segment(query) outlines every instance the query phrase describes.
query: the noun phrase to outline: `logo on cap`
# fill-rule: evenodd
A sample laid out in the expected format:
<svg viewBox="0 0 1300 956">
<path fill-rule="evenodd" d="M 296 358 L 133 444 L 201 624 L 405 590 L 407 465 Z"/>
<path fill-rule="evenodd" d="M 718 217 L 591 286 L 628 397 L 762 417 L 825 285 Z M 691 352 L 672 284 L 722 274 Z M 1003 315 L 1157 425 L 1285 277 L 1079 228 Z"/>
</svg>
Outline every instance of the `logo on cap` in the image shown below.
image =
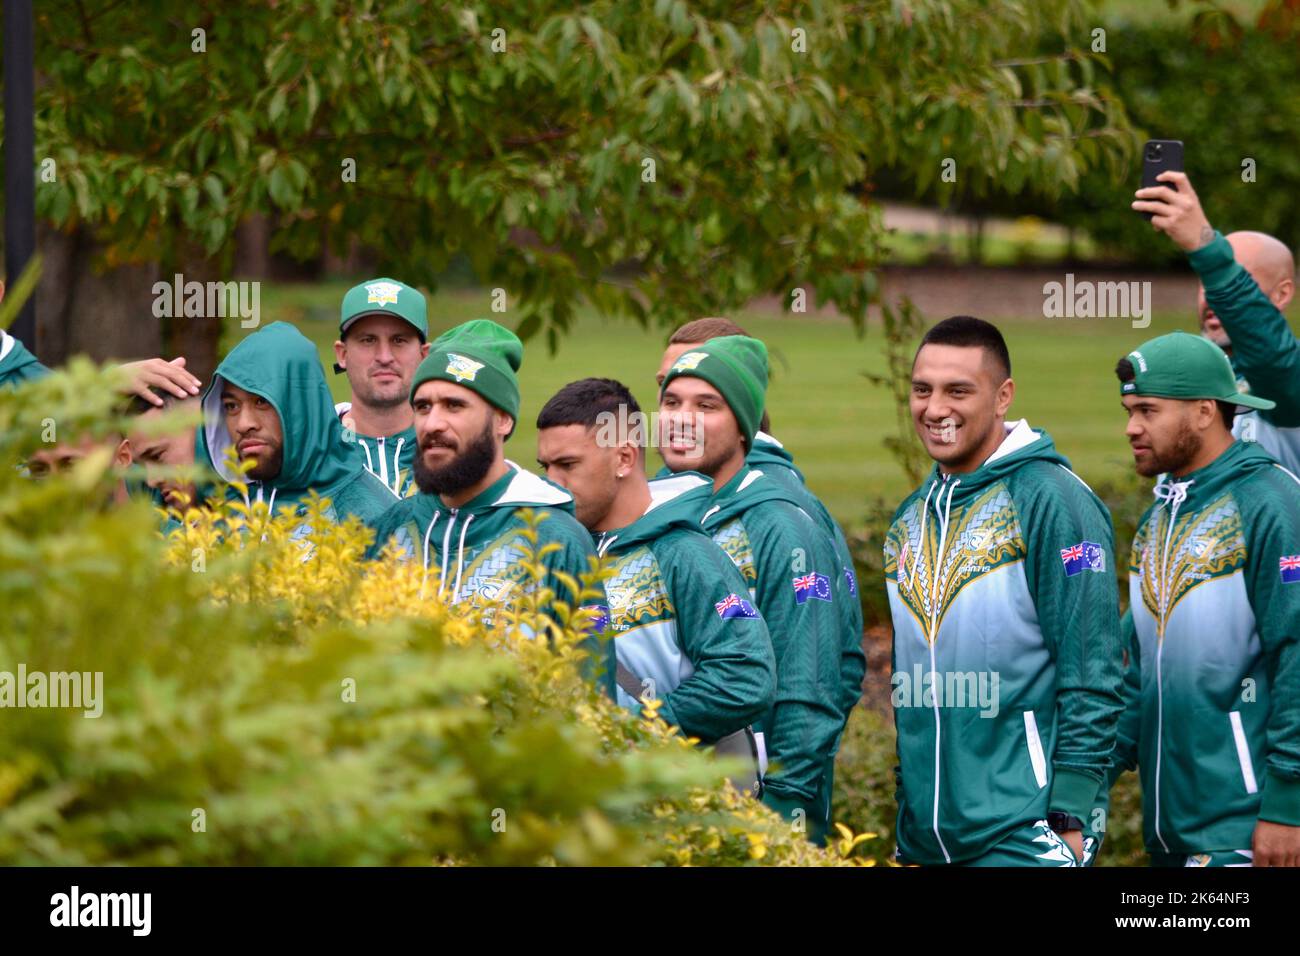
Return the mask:
<svg viewBox="0 0 1300 956">
<path fill-rule="evenodd" d="M 383 305 L 391 303 L 396 304 L 401 287 L 395 283 L 385 282 L 376 282 L 365 286 L 367 293 L 367 303 Z"/>
<path fill-rule="evenodd" d="M 1144 373 L 1148 371 L 1148 368 L 1145 360 L 1140 351 L 1134 351 L 1128 354 L 1136 360 L 1140 371 Z"/>
<path fill-rule="evenodd" d="M 463 381 L 474 381 L 478 371 L 484 367 L 484 363 L 477 362 L 466 357 L 452 353 L 448 353 L 448 363 L 445 372 L 454 376 L 458 382 Z"/>
<path fill-rule="evenodd" d="M 708 357 L 708 353 L 702 352 L 688 352 L 679 357 L 672 367 L 672 371 L 687 371 L 696 369 L 700 362 Z"/>
</svg>

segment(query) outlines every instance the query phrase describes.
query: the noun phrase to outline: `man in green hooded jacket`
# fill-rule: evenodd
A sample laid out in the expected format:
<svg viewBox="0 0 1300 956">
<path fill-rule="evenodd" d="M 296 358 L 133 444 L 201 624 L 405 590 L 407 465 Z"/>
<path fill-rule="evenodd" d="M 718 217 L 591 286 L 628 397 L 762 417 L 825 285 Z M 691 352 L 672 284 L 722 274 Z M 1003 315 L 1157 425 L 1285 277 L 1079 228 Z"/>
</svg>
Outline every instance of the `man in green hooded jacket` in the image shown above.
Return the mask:
<svg viewBox="0 0 1300 956">
<path fill-rule="evenodd" d="M 832 540 L 800 504 L 801 497 L 778 481 L 746 465 L 745 457 L 753 443 L 766 398 L 767 352 L 763 342 L 743 335 L 713 339 L 679 356 L 665 376 L 660 395 L 660 450 L 672 472 L 696 470 L 713 480 L 713 495 L 701 523 L 744 575 L 751 598 L 767 624 L 778 669 L 775 704 L 758 723 L 770 770 L 765 779 L 763 801 L 818 844 L 828 831 L 835 745 L 847 719 L 845 646 L 840 603 L 855 599 L 842 572 Z M 855 681 L 860 685 L 866 660 L 861 658 Z"/>
<path fill-rule="evenodd" d="M 923 865 L 1068 867 L 1087 863 L 1096 840 L 1088 819 L 1107 770 L 1122 706 L 1122 657 L 1110 514 L 1056 450 L 1047 433 L 1005 419 L 1015 392 L 1005 340 L 994 326 L 972 316 L 954 316 L 928 330 L 913 362 L 911 409 L 918 435 L 936 464 L 931 474 L 898 508 L 885 540 L 884 560 L 893 627 L 893 702 L 897 734 L 898 859 Z"/>
<path fill-rule="evenodd" d="M 218 475 L 229 482 L 237 478 L 227 463 L 227 450 L 234 447 L 240 460 L 253 460 L 245 501 L 266 501 L 273 514 L 288 506 L 302 514 L 303 500 L 312 490 L 331 501 L 329 512 L 339 522 L 354 514 L 372 528 L 383 513 L 397 501 L 396 495 L 365 468 L 343 436 L 342 427 L 336 415 L 316 347 L 292 325 L 276 321 L 242 340 L 219 365 L 202 399 L 204 422 L 201 438 L 204 453 Z M 232 484 L 226 490 L 227 498 L 238 498 L 240 494 Z"/>
</svg>

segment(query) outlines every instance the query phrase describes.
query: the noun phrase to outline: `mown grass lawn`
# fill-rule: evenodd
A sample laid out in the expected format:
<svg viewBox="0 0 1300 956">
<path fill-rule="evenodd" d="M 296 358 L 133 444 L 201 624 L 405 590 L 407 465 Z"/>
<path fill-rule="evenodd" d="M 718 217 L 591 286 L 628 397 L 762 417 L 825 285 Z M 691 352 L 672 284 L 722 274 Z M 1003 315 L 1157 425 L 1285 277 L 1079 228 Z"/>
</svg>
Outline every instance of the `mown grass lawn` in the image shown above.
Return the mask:
<svg viewBox="0 0 1300 956">
<path fill-rule="evenodd" d="M 790 448 L 811 486 L 843 524 L 857 524 L 873 499 L 900 500 L 910 490 L 900 468 L 881 441 L 896 432 L 895 411 L 887 391 L 868 382 L 867 375 L 884 371 L 883 336 L 876 325 L 859 337 L 848 321 L 751 310 L 734 316 L 738 322 L 767 343 L 773 360 L 768 406 L 775 435 Z M 1179 328 L 1195 330 L 1192 302 L 1184 313 L 1157 314 L 1148 328 L 1136 329 L 1125 319 L 1061 319 L 993 317 L 1008 339 L 1018 391 L 1011 413 L 1047 430 L 1084 479 L 1092 484 L 1119 477 L 1131 468 L 1114 370 L 1115 362 L 1146 338 Z M 630 321 L 607 320 L 587 311 L 553 356 L 539 338 L 528 345 L 521 373 L 522 415 L 506 451 L 513 460 L 531 467 L 535 451 L 534 418 L 546 399 L 567 382 L 591 375 L 616 378 L 628 385 L 647 411 L 657 408 L 654 378 L 668 330 L 642 330 Z M 347 282 L 265 287 L 262 322 L 288 319 L 319 344 L 327 370 L 332 366 L 339 305 Z M 488 317 L 512 327 L 518 315 L 491 313 L 487 291 L 440 292 L 429 303 L 431 336 L 470 318 Z M 349 397 L 345 376 L 329 376 L 337 400 Z M 245 334 L 235 322 L 228 335 Z M 651 468 L 659 467 L 652 452 Z"/>
</svg>

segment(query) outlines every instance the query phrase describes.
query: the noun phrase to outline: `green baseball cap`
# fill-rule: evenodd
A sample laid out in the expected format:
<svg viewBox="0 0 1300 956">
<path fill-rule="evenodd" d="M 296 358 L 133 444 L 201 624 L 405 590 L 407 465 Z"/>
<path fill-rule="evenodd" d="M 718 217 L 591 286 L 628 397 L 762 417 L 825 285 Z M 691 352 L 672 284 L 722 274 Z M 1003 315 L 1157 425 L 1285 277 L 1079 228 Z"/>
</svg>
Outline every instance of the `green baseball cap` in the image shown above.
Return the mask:
<svg viewBox="0 0 1300 956">
<path fill-rule="evenodd" d="M 1221 348 L 1202 336 L 1178 331 L 1152 339 L 1126 355 L 1135 372 L 1135 379 L 1121 383 L 1121 394 L 1186 400 L 1213 399 L 1252 409 L 1268 410 L 1276 407 L 1274 402 L 1238 390 L 1236 379 L 1230 360 Z"/>
<path fill-rule="evenodd" d="M 344 296 L 341 307 L 340 336 L 344 335 L 350 326 L 357 320 L 370 315 L 392 315 L 404 320 L 416 329 L 422 342 L 427 340 L 428 329 L 425 298 L 419 291 L 397 280 L 389 278 L 377 278 L 364 281 L 350 289 Z"/>
</svg>

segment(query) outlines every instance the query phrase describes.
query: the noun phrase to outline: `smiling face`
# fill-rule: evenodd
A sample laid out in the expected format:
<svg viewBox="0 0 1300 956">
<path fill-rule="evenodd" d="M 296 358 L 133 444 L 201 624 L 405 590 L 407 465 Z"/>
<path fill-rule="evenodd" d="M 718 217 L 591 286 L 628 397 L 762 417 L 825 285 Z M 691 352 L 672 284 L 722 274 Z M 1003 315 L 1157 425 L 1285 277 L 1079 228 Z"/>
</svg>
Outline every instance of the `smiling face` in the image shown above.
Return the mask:
<svg viewBox="0 0 1300 956">
<path fill-rule="evenodd" d="M 283 464 L 283 433 L 280 418 L 274 406 L 263 397 L 225 381 L 221 395 L 221 402 L 226 425 L 241 461 L 255 461 L 255 465 L 248 473 L 248 477 L 257 481 L 270 481 L 279 475 Z"/>
<path fill-rule="evenodd" d="M 928 454 L 948 473 L 966 473 L 979 467 L 997 448 L 1006 435 L 1002 425 L 1014 394 L 1014 382 L 1000 374 L 1000 368 L 989 350 L 978 346 L 927 344 L 919 350 L 913 366 L 910 408 L 917 433 Z"/>
<path fill-rule="evenodd" d="M 669 469 L 675 472 L 691 470 L 716 478 L 721 474 L 738 470 L 745 458 L 745 445 L 736 417 L 716 387 L 703 379 L 688 375 L 678 375 L 666 388 L 660 398 L 659 451 Z"/>
<path fill-rule="evenodd" d="M 412 380 L 421 360 L 429 351 L 429 343 L 422 343 L 415 328 L 397 316 L 379 314 L 356 319 L 334 347 L 337 361 L 346 370 L 355 404 L 372 408 L 389 408 L 407 404 Z"/>
</svg>

